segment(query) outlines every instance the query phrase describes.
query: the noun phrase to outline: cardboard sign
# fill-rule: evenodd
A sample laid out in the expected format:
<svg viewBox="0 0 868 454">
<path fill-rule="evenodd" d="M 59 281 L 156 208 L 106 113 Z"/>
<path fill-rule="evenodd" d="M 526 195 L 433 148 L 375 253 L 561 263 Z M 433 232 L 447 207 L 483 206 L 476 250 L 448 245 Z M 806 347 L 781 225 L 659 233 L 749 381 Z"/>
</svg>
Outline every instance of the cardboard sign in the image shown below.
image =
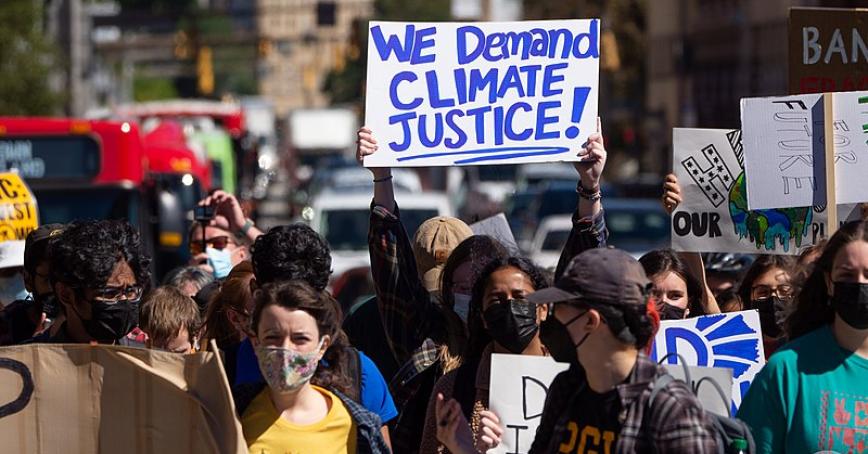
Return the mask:
<svg viewBox="0 0 868 454">
<path fill-rule="evenodd" d="M 371 22 L 369 31 L 366 104 L 366 125 L 371 128 L 379 144 L 379 151 L 364 160 L 367 167 L 430 166 L 565 161 L 574 161 L 582 143 L 596 130 L 599 76 L 600 19 L 579 20 L 464 23 L 417 23 Z"/>
<path fill-rule="evenodd" d="M 807 93 L 838 92 L 860 90 L 868 90 L 868 9 L 795 8 L 791 8 L 789 20 L 789 90 L 790 94 Z"/>
<path fill-rule="evenodd" d="M 471 229 L 475 235 L 487 235 L 493 238 L 499 242 L 512 254 L 519 255 L 521 254 L 514 235 L 504 214 L 500 213 L 470 225 Z"/>
<path fill-rule="evenodd" d="M 670 353 L 679 353 L 689 366 L 710 367 L 731 369 L 733 378 L 732 388 L 732 407 L 734 415 L 755 376 L 764 365 L 765 361 L 759 317 L 757 311 L 742 311 L 691 318 L 683 320 L 670 320 L 662 321 L 652 347 L 651 358 L 656 361 Z M 667 358 L 667 364 L 676 364 L 679 360 L 674 356 Z"/>
<path fill-rule="evenodd" d="M 690 377 L 688 385 L 693 390 L 704 409 L 725 417 L 731 416 L 731 410 L 733 374 L 731 369 L 725 368 L 703 367 L 687 366 Z M 667 365 L 663 366 L 671 376 L 679 380 L 685 381 L 684 367 L 680 365 Z M 712 381 L 720 386 L 723 397 L 712 384 L 707 381 Z"/>
<path fill-rule="evenodd" d="M 741 100 L 741 115 L 747 185 L 748 206 L 752 209 L 784 208 L 807 206 L 821 206 L 826 204 L 825 129 L 823 94 L 808 94 L 783 97 L 747 98 Z M 864 184 L 864 176 L 868 174 L 868 142 L 865 135 L 865 126 L 868 122 L 868 92 L 831 93 L 834 106 L 831 129 L 833 133 L 836 199 L 838 204 L 850 204 L 868 201 L 868 185 Z"/>
<path fill-rule="evenodd" d="M 500 419 L 504 432 L 500 445 L 487 453 L 527 453 L 532 445 L 542 414 L 549 386 L 556 376 L 569 368 L 568 364 L 555 362 L 551 357 L 504 354 L 493 354 L 491 361 L 490 388 L 489 392 L 491 409 Z"/>
<path fill-rule="evenodd" d="M 100 453 L 164 453 L 168 452 L 246 454 L 247 450 L 241 427 L 234 414 L 234 406 L 222 365 L 214 352 L 183 355 L 151 350 L 108 346 L 33 344 L 0 348 L 0 434 L 4 452 L 85 454 Z"/>
<path fill-rule="evenodd" d="M 825 210 L 808 207 L 761 210 L 748 210 L 746 196 L 746 179 L 743 167 L 743 151 L 741 143 L 741 132 L 737 130 L 697 129 L 676 128 L 673 132 L 673 170 L 682 189 L 683 201 L 672 214 L 672 248 L 678 251 L 787 254 L 797 254 L 827 234 L 827 215 Z"/>
</svg>

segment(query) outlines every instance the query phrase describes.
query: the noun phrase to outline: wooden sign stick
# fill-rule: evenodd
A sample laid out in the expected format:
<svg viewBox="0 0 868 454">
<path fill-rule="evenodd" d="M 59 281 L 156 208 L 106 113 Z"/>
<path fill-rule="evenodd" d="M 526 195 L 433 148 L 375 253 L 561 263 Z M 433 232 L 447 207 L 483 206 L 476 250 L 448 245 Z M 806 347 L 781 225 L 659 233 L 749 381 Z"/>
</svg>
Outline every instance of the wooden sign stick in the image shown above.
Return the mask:
<svg viewBox="0 0 868 454">
<path fill-rule="evenodd" d="M 830 238 L 837 230 L 839 224 L 837 210 L 837 196 L 836 191 L 835 168 L 834 129 L 834 100 L 833 93 L 824 93 L 823 97 L 824 101 L 824 127 L 825 149 L 825 165 L 826 185 L 825 189 L 826 195 L 826 212 L 828 217 L 827 226 L 827 234 Z"/>
</svg>

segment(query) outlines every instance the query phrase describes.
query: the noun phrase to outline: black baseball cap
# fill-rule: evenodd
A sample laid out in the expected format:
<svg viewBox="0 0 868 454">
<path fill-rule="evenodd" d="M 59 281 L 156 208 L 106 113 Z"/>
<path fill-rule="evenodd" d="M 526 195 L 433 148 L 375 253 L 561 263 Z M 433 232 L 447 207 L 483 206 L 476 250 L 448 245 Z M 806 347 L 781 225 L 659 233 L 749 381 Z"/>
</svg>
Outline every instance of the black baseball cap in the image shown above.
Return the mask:
<svg viewBox="0 0 868 454">
<path fill-rule="evenodd" d="M 534 292 L 528 296 L 527 301 L 537 304 L 584 301 L 615 306 L 632 305 L 646 306 L 647 292 L 651 284 L 640 263 L 625 251 L 612 248 L 596 248 L 585 251 L 578 255 L 570 262 L 562 276 L 558 279 L 554 286 Z"/>
<path fill-rule="evenodd" d="M 47 244 L 49 239 L 61 234 L 66 225 L 54 223 L 52 224 L 45 224 L 30 232 L 25 239 L 24 256 L 24 268 L 30 273 L 35 273 L 36 268 L 41 261 L 47 259 Z"/>
</svg>

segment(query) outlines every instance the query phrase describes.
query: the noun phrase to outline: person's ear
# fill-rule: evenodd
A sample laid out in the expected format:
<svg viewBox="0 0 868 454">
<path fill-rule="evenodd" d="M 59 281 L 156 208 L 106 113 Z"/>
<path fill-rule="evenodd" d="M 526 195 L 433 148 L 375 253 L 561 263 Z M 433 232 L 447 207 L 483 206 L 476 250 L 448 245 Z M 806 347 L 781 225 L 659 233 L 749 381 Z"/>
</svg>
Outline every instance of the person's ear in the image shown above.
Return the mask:
<svg viewBox="0 0 868 454">
<path fill-rule="evenodd" d="M 248 247 L 246 246 L 239 246 L 237 249 L 239 258 L 238 260 L 240 264 L 240 262 L 245 261 L 249 259 L 249 254 Z"/>
<path fill-rule="evenodd" d="M 831 274 L 827 272 L 823 272 L 823 277 L 825 281 L 827 292 L 828 297 L 832 297 L 834 292 L 834 284 L 831 278 Z"/>
<path fill-rule="evenodd" d="M 538 323 L 540 323 L 546 320 L 548 316 L 549 310 L 549 305 L 547 304 L 541 304 L 543 305 L 538 305 L 536 312 L 537 312 L 537 319 Z"/>
<path fill-rule="evenodd" d="M 324 335 L 322 339 L 322 344 L 320 348 L 320 356 L 322 357 L 328 349 L 331 344 L 331 336 L 327 335 Z"/>
<path fill-rule="evenodd" d="M 250 279 L 249 284 L 249 288 L 251 295 L 254 295 L 259 288 L 259 286 L 255 277 L 254 277 Z"/>
<path fill-rule="evenodd" d="M 684 316 L 683 318 L 685 319 L 689 317 L 690 312 L 690 308 L 688 307 L 686 308 L 685 309 Z"/>
<path fill-rule="evenodd" d="M 592 331 L 598 328 L 602 323 L 602 318 L 600 314 L 597 310 L 592 309 L 588 311 L 588 317 L 586 325 L 588 332 Z"/>
</svg>

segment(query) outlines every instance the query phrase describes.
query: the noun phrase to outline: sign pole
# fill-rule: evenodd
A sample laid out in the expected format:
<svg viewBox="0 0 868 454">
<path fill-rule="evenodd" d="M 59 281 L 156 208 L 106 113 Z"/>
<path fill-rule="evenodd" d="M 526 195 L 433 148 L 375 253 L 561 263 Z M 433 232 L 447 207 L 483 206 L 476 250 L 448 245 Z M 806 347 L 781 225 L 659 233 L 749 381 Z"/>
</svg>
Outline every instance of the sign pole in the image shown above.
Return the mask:
<svg viewBox="0 0 868 454">
<path fill-rule="evenodd" d="M 828 218 L 827 232 L 829 238 L 838 230 L 837 197 L 836 191 L 835 168 L 834 131 L 834 94 L 828 92 L 823 94 L 824 102 L 824 124 L 826 189 L 826 210 Z"/>
</svg>

